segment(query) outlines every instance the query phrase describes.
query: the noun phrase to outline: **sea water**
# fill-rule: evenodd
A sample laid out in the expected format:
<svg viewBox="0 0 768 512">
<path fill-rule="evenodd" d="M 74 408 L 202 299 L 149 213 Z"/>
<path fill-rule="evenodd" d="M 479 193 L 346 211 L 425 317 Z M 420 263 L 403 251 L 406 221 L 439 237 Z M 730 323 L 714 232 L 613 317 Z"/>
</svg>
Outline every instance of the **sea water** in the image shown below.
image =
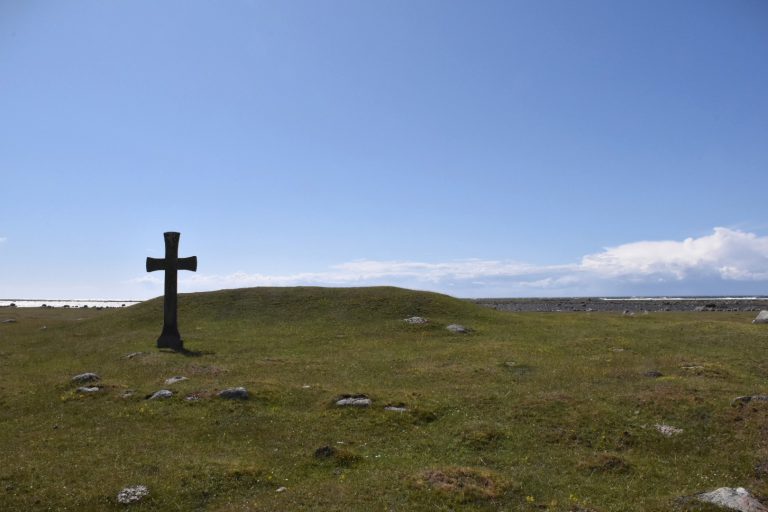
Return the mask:
<svg viewBox="0 0 768 512">
<path fill-rule="evenodd" d="M 37 299 L 0 299 L 0 307 L 8 307 L 14 305 L 17 307 L 46 307 L 89 308 L 114 308 L 127 307 L 141 302 L 142 301 L 128 300 L 71 300 L 51 299 L 47 300 Z"/>
</svg>

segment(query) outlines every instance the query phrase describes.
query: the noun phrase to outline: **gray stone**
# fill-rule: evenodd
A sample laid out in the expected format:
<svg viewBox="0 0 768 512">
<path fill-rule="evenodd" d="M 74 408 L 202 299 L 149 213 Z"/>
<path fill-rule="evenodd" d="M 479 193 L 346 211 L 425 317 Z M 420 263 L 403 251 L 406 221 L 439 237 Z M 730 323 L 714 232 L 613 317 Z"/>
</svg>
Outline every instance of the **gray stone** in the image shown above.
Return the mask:
<svg viewBox="0 0 768 512">
<path fill-rule="evenodd" d="M 99 381 L 100 377 L 98 374 L 90 372 L 80 374 L 76 375 L 70 381 L 78 383 L 83 383 Z"/>
<path fill-rule="evenodd" d="M 466 327 L 462 325 L 458 324 L 451 324 L 446 327 L 446 329 L 453 333 L 459 333 L 461 334 L 468 333 L 470 330 Z"/>
<path fill-rule="evenodd" d="M 225 389 L 219 392 L 217 396 L 221 398 L 228 399 L 239 399 L 244 400 L 249 398 L 248 393 L 245 387 L 237 387 Z"/>
<path fill-rule="evenodd" d="M 162 389 L 162 390 L 157 391 L 151 395 L 147 398 L 148 400 L 163 399 L 171 398 L 173 396 L 173 392 L 169 390 Z"/>
<path fill-rule="evenodd" d="M 143 485 L 138 485 L 131 487 L 127 487 L 123 489 L 118 493 L 117 498 L 118 503 L 123 504 L 129 504 L 137 502 L 150 495 L 147 487 Z"/>
<path fill-rule="evenodd" d="M 165 380 L 165 384 L 167 385 L 171 385 L 180 382 L 188 380 L 188 378 L 183 376 L 175 376 L 169 378 Z"/>
<path fill-rule="evenodd" d="M 16 319 L 10 318 L 9 319 L 5 319 L 1 321 L 0 322 L 1 323 L 8 324 L 12 323 L 16 323 L 17 321 Z"/>
<path fill-rule="evenodd" d="M 768 324 L 768 310 L 762 310 L 752 322 L 754 324 Z"/>
<path fill-rule="evenodd" d="M 723 487 L 710 492 L 698 494 L 696 498 L 700 501 L 713 504 L 733 510 L 741 512 L 768 512 L 768 508 L 758 501 L 749 491 L 742 487 L 735 488 Z"/>
<path fill-rule="evenodd" d="M 335 405 L 343 407 L 362 407 L 360 408 L 368 407 L 372 405 L 372 400 L 364 395 L 345 395 L 336 400 Z"/>
<path fill-rule="evenodd" d="M 646 372 L 645 371 L 644 376 L 654 378 L 658 378 L 663 376 L 662 372 L 661 372 L 657 370 L 650 370 Z"/>
<path fill-rule="evenodd" d="M 130 359 L 146 354 L 143 352 L 132 352 L 134 353 L 130 353 L 124 356 L 125 359 Z"/>
<path fill-rule="evenodd" d="M 414 316 L 409 318 L 404 319 L 404 323 L 405 322 L 409 324 L 425 324 L 429 321 L 425 318 L 417 316 Z"/>
<path fill-rule="evenodd" d="M 407 412 L 408 409 L 404 406 L 387 406 L 383 408 L 386 411 L 397 412 L 402 413 Z"/>
<path fill-rule="evenodd" d="M 89 387 L 85 386 L 83 387 L 78 387 L 76 391 L 80 393 L 88 394 L 93 393 L 99 392 L 100 388 L 96 386 L 91 386 Z"/>
<path fill-rule="evenodd" d="M 683 433 L 683 429 L 677 428 L 673 426 L 662 424 L 656 424 L 655 426 L 656 430 L 660 432 L 663 436 L 670 437 Z"/>
<path fill-rule="evenodd" d="M 754 401 L 761 401 L 765 402 L 768 401 L 768 395 L 754 395 L 750 396 L 741 396 L 737 397 L 732 401 L 732 405 L 741 404 L 745 404 Z"/>
</svg>

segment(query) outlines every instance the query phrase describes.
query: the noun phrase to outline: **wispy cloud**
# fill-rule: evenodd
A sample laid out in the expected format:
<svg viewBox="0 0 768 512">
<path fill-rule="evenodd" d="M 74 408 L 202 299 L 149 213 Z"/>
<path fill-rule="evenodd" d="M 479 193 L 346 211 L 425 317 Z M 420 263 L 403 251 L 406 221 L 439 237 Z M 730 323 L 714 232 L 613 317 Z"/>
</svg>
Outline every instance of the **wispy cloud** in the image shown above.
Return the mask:
<svg viewBox="0 0 768 512">
<path fill-rule="evenodd" d="M 187 292 L 239 287 L 315 285 L 331 286 L 392 285 L 439 291 L 464 296 L 575 295 L 645 293 L 717 293 L 704 288 L 732 284 L 757 284 L 768 280 L 768 238 L 730 228 L 715 228 L 710 235 L 678 241 L 638 241 L 607 248 L 597 253 L 586 255 L 578 262 L 559 265 L 538 265 L 522 262 L 475 259 L 435 263 L 391 260 L 361 260 L 338 264 L 325 271 L 275 275 L 240 272 L 224 275 L 182 274 L 179 285 Z M 152 275 L 133 280 L 150 288 L 161 288 L 163 277 Z"/>
</svg>

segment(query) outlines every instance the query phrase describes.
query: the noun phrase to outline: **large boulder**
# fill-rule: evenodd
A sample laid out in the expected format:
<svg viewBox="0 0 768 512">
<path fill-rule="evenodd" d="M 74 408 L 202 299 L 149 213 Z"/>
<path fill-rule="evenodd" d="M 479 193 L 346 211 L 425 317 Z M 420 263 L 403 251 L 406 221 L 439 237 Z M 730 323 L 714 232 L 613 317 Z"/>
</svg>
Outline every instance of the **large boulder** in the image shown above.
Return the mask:
<svg viewBox="0 0 768 512">
<path fill-rule="evenodd" d="M 762 310 L 752 322 L 752 323 L 757 324 L 768 324 L 768 310 Z"/>
<path fill-rule="evenodd" d="M 741 487 L 735 488 L 723 487 L 710 492 L 700 494 L 696 496 L 697 500 L 707 503 L 711 503 L 725 508 L 742 512 L 768 512 L 768 508 L 761 503 L 748 491 Z"/>
</svg>

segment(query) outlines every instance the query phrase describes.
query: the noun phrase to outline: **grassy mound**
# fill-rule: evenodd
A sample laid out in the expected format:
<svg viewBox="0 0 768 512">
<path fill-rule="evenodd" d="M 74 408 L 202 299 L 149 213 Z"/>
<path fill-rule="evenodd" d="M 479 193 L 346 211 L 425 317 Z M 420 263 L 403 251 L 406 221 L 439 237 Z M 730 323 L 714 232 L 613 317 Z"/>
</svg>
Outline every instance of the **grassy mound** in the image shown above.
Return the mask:
<svg viewBox="0 0 768 512">
<path fill-rule="evenodd" d="M 180 295 L 179 328 L 193 357 L 154 349 L 162 323 L 161 298 L 121 310 L 1 309 L 0 318 L 16 318 L 0 328 L 0 510 L 118 510 L 116 495 L 124 486 L 147 485 L 151 495 L 130 507 L 134 510 L 568 510 L 625 511 L 675 510 L 681 497 L 724 486 L 745 486 L 758 495 L 768 494 L 767 464 L 768 402 L 731 403 L 736 396 L 767 393 L 768 362 L 760 357 L 768 341 L 768 330 L 743 313 L 663 313 L 646 315 L 501 313 L 442 295 L 384 287 L 352 289 L 302 288 L 260 288 Z M 70 377 L 87 371 L 100 374 L 97 393 L 80 393 Z M 230 401 L 215 397 L 220 390 L 239 385 L 248 389 L 249 400 Z M 370 397 L 370 407 L 338 407 L 335 402 L 340 396 Z M 452 334 L 445 327 L 453 322 L 472 328 L 469 334 Z M 683 432 L 666 438 L 654 426 L 672 425 Z M 170 399 L 144 399 L 162 388 L 175 392 Z M 409 325 L 402 320 L 415 315 L 430 319 L 426 324 Z M 189 379 L 165 384 L 174 375 Z"/>
</svg>

